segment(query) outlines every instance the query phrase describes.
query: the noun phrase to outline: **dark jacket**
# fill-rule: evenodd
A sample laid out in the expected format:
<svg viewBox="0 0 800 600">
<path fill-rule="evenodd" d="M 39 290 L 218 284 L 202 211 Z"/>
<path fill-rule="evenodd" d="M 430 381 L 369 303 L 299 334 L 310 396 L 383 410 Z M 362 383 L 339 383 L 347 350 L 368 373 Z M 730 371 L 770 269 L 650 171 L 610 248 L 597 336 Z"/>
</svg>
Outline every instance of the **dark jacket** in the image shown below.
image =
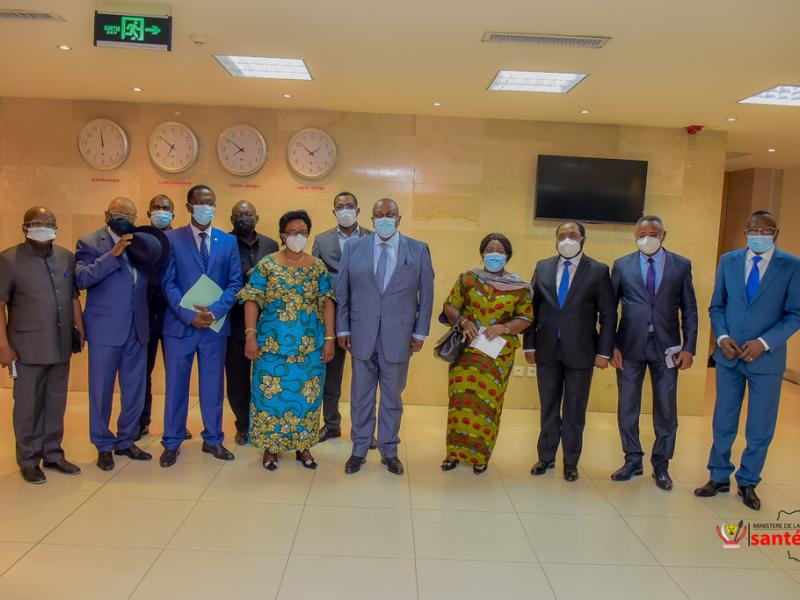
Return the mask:
<svg viewBox="0 0 800 600">
<path fill-rule="evenodd" d="M 249 245 L 237 237 L 237 244 L 241 261 L 241 270 L 243 282 L 246 286 L 249 279 L 248 273 L 266 256 L 279 250 L 279 245 L 275 240 L 256 232 L 257 239 L 254 244 Z M 229 339 L 243 343 L 245 339 L 244 310 L 243 305 L 237 301 L 229 313 L 229 318 L 231 325 L 231 335 Z M 234 231 L 230 234 L 235 236 Z"/>
</svg>

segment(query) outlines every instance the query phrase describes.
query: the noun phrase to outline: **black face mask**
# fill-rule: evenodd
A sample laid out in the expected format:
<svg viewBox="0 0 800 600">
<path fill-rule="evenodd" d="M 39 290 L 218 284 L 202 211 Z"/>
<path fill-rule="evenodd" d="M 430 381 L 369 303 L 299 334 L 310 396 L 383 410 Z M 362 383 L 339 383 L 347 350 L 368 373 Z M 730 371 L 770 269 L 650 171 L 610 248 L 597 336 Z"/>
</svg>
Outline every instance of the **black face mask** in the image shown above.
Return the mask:
<svg viewBox="0 0 800 600">
<path fill-rule="evenodd" d="M 239 236 L 250 236 L 254 232 L 256 223 L 255 218 L 248 216 L 242 216 L 234 219 L 233 225 L 235 233 Z"/>
<path fill-rule="evenodd" d="M 120 217 L 115 217 L 113 218 L 108 218 L 106 223 L 113 233 L 119 236 L 122 236 L 133 232 L 136 226 L 128 220 Z"/>
</svg>

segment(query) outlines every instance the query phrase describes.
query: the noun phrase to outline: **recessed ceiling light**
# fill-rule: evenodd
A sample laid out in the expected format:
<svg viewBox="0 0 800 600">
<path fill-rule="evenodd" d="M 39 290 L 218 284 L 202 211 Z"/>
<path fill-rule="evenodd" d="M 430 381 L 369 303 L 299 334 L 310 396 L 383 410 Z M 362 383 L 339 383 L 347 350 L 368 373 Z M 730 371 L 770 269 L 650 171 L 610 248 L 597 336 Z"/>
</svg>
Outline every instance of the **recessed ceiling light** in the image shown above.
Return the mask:
<svg viewBox="0 0 800 600">
<path fill-rule="evenodd" d="M 436 107 L 440 107 L 441 106 L 441 102 L 437 101 L 433 101 L 435 102 L 432 102 L 432 106 Z"/>
<path fill-rule="evenodd" d="M 287 93 L 283 93 L 285 94 L 282 94 L 282 98 L 287 99 L 291 99 L 292 97 L 292 95 Z"/>
<path fill-rule="evenodd" d="M 746 104 L 761 104 L 791 106 L 800 106 L 800 86 L 784 85 L 779 85 L 739 101 L 739 103 Z"/>
<path fill-rule="evenodd" d="M 66 44 L 60 44 L 57 48 L 63 51 L 68 51 L 72 49 L 71 46 L 70 46 Z"/>
<path fill-rule="evenodd" d="M 728 120 L 726 121 L 731 122 L 736 122 L 737 120 L 737 118 L 735 117 L 730 117 L 726 119 Z"/>
<path fill-rule="evenodd" d="M 587 109 L 582 109 L 579 114 L 586 115 L 590 114 L 590 111 Z"/>
<path fill-rule="evenodd" d="M 144 90 L 140 87 L 136 86 L 132 88 L 132 91 L 138 93 L 142 92 Z"/>
<path fill-rule="evenodd" d="M 181 114 L 181 112 L 179 111 L 175 111 L 174 114 L 176 116 L 180 116 Z"/>
<path fill-rule="evenodd" d="M 558 93 L 567 93 L 589 75 L 584 73 L 570 73 L 500 70 L 488 90 L 497 91 L 512 91 Z"/>
<path fill-rule="evenodd" d="M 776 149 L 774 148 L 768 148 L 767 152 L 768 151 L 770 153 L 775 153 L 776 151 Z"/>
<path fill-rule="evenodd" d="M 312 78 L 303 60 L 295 59 L 246 56 L 219 55 L 215 54 L 214 58 L 232 75 L 236 77 L 265 78 L 296 80 L 311 80 Z"/>
</svg>

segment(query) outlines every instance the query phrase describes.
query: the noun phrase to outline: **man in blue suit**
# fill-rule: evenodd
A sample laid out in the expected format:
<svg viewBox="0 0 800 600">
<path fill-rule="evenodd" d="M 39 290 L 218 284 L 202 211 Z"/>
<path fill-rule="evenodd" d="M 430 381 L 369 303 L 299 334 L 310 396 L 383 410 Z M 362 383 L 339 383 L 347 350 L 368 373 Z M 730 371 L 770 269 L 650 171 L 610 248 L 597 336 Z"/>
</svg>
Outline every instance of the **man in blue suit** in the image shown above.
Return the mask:
<svg viewBox="0 0 800 600">
<path fill-rule="evenodd" d="M 115 467 L 112 453 L 127 456 L 134 460 L 149 460 L 153 457 L 134 444 L 139 428 L 139 419 L 144 403 L 146 367 L 146 351 L 149 335 L 149 323 L 147 299 L 148 278 L 146 274 L 133 267 L 125 251 L 131 242 L 137 211 L 132 201 L 126 198 L 114 198 L 105 213 L 106 226 L 80 239 L 77 243 L 75 277 L 77 288 L 87 290 L 84 320 L 89 352 L 89 383 L 90 439 L 98 451 L 97 467 L 107 472 Z M 118 374 L 121 393 L 121 408 L 117 423 L 116 435 L 109 430 L 115 380 Z"/>
<path fill-rule="evenodd" d="M 401 217 L 398 206 L 393 200 L 385 198 L 376 202 L 371 213 L 376 234 L 349 240 L 342 252 L 336 289 L 337 307 L 336 319 L 338 344 L 352 354 L 351 416 L 353 451 L 345 466 L 345 472 L 349 474 L 359 471 L 369 450 L 376 423 L 376 392 L 380 385 L 377 444 L 384 463 L 392 474 L 402 474 L 404 470 L 397 453 L 402 412 L 402 392 L 405 386 L 411 355 L 420 350 L 429 332 L 434 292 L 434 276 L 430 252 L 426 244 L 399 234 L 397 230 Z"/>
<path fill-rule="evenodd" d="M 235 237 L 211 226 L 216 207 L 215 195 L 207 185 L 195 185 L 187 194 L 187 209 L 191 215 L 190 225 L 168 232 L 171 252 L 162 280 L 162 287 L 168 306 L 163 327 L 166 380 L 164 431 L 162 443 L 165 449 L 159 460 L 161 467 L 169 467 L 176 463 L 181 443 L 185 439 L 191 371 L 195 355 L 198 359 L 200 406 L 204 426 L 202 451 L 222 460 L 234 460 L 234 455 L 223 446 L 222 416 L 224 392 L 224 369 L 227 338 L 231 332 L 228 318 L 217 333 L 210 326 L 226 316 L 236 300 L 236 294 L 242 286 L 240 259 Z M 204 274 L 223 290 L 221 297 L 208 306 L 194 306 L 193 310 L 179 306 L 183 297 Z"/>
<path fill-rule="evenodd" d="M 658 216 L 647 215 L 640 218 L 636 225 L 634 236 L 638 251 L 615 260 L 611 277 L 616 303 L 622 303 L 622 311 L 616 335 L 612 364 L 617 370 L 618 398 L 618 423 L 625 459 L 624 465 L 610 476 L 614 481 L 625 481 L 643 473 L 642 462 L 643 452 L 639 436 L 642 388 L 645 372 L 649 369 L 653 393 L 653 423 L 656 436 L 651 455 L 654 481 L 659 488 L 669 491 L 674 487 L 668 471 L 668 462 L 673 457 L 678 424 L 677 411 L 677 388 L 678 370 L 690 369 L 696 349 L 698 318 L 696 299 L 692 281 L 691 261 L 662 247 L 666 234 L 663 222 Z"/>
<path fill-rule="evenodd" d="M 752 510 L 760 510 L 760 501 L 755 491 L 776 426 L 782 379 L 786 364 L 786 342 L 800 327 L 800 259 L 774 247 L 779 234 L 776 217 L 766 211 L 755 211 L 746 224 L 747 249 L 732 250 L 721 257 L 709 311 L 717 345 L 715 351 L 717 396 L 713 419 L 713 441 L 708 464 L 711 479 L 694 493 L 699 497 L 709 497 L 730 490 L 729 478 L 734 469 L 731 459 L 731 448 L 735 439 L 746 385 L 749 391 L 748 410 L 745 433 L 747 445 L 735 476 L 743 503 Z"/>
</svg>

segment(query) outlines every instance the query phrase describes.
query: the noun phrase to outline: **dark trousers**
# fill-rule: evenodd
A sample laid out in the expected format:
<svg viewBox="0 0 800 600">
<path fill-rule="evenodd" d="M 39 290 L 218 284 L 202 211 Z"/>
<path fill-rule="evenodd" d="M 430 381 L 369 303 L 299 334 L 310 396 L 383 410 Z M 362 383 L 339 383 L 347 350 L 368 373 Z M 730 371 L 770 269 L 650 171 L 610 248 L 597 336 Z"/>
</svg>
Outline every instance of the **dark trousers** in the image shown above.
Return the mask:
<svg viewBox="0 0 800 600">
<path fill-rule="evenodd" d="M 144 406 L 139 421 L 140 430 L 150 426 L 151 421 L 152 407 L 152 374 L 156 362 L 159 343 L 161 344 L 163 353 L 163 339 L 160 332 L 151 332 L 147 348 L 145 394 Z"/>
<path fill-rule="evenodd" d="M 333 359 L 326 366 L 326 376 L 323 393 L 323 412 L 324 424 L 327 429 L 333 431 L 341 431 L 341 415 L 339 409 L 339 403 L 341 395 L 341 386 L 347 352 L 337 345 Z"/>
<path fill-rule="evenodd" d="M 244 355 L 244 342 L 229 337 L 227 343 L 225 369 L 228 399 L 231 409 L 235 416 L 235 425 L 238 433 L 247 433 L 249 429 L 250 399 L 251 389 L 251 361 Z"/>
<path fill-rule="evenodd" d="M 61 445 L 63 437 L 69 373 L 69 361 L 61 363 L 49 365 L 30 365 L 17 362 L 17 377 L 13 383 L 13 424 L 16 441 L 16 458 L 20 467 L 28 467 L 36 465 L 42 460 L 48 463 L 63 459 L 64 455 Z"/>
<path fill-rule="evenodd" d="M 577 466 L 582 450 L 582 440 L 593 369 L 574 369 L 565 365 L 561 346 L 558 342 L 554 355 L 548 364 L 538 364 L 537 369 L 537 378 L 541 407 L 541 430 L 537 446 L 539 459 L 544 462 L 554 462 L 559 443 L 561 441 L 565 466 Z"/>
<path fill-rule="evenodd" d="M 667 368 L 664 355 L 660 355 L 656 348 L 652 334 L 648 338 L 644 361 L 632 361 L 623 357 L 624 369 L 617 372 L 618 394 L 618 424 L 626 462 L 641 464 L 643 453 L 639 437 L 639 420 L 641 409 L 641 397 L 645 371 L 649 369 L 653 395 L 653 422 L 655 438 L 650 461 L 654 467 L 665 465 L 673 457 L 678 426 L 677 407 L 677 368 Z"/>
</svg>

